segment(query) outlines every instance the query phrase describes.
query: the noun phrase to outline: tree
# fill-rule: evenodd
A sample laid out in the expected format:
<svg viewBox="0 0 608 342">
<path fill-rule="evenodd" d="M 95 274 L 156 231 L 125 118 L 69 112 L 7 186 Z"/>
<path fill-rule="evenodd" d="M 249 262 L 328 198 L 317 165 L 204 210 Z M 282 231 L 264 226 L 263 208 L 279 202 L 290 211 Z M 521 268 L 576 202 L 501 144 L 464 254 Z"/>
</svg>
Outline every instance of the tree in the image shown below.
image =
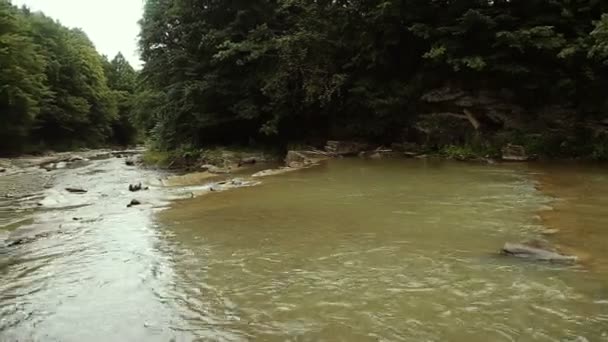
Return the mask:
<svg viewBox="0 0 608 342">
<path fill-rule="evenodd" d="M 44 66 L 46 61 L 31 39 L 28 24 L 18 11 L 5 0 L 0 0 L 0 71 L 0 115 L 2 122 L 0 129 L 0 150 L 17 149 L 23 144 L 28 135 L 33 122 L 40 111 L 41 103 L 48 90 L 45 84 Z"/>
<path fill-rule="evenodd" d="M 118 114 L 112 123 L 113 141 L 122 145 L 126 145 L 134 143 L 137 137 L 137 130 L 133 122 L 133 111 L 135 98 L 137 87 L 137 73 L 124 57 L 122 53 L 118 53 L 111 62 L 104 57 L 104 68 L 107 79 L 107 83 L 116 104 Z"/>
<path fill-rule="evenodd" d="M 539 113 L 553 104 L 569 112 L 568 117 L 549 116 L 550 124 L 572 129 L 592 117 L 601 116 L 605 108 L 603 92 L 606 77 L 605 20 L 600 18 L 608 9 L 606 1 L 478 0 L 431 1 L 419 0 L 291 0 L 233 1 L 147 0 L 141 25 L 140 45 L 144 62 L 142 73 L 146 91 L 138 103 L 152 110 L 145 124 L 161 148 L 256 140 L 284 144 L 292 140 L 335 138 L 362 138 L 384 143 L 407 138 L 416 139 L 416 133 L 425 134 L 420 125 L 428 106 L 423 95 L 436 88 L 448 86 L 468 94 L 509 94 L 501 107 L 525 108 L 525 121 L 530 130 L 540 130 L 548 119 Z"/>
</svg>

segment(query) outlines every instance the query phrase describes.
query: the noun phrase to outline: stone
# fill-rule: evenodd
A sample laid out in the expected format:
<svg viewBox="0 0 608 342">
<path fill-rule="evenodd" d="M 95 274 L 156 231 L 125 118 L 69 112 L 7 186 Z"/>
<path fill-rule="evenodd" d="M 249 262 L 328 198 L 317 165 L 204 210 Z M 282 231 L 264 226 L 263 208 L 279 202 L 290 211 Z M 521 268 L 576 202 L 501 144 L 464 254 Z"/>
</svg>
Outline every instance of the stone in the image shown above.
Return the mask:
<svg viewBox="0 0 608 342">
<path fill-rule="evenodd" d="M 255 178 L 265 177 L 277 175 L 294 171 L 298 170 L 298 168 L 294 168 L 284 167 L 283 168 L 275 169 L 264 170 L 254 174 L 252 177 Z"/>
<path fill-rule="evenodd" d="M 559 233 L 559 229 L 546 229 L 541 232 L 542 235 L 555 235 Z"/>
<path fill-rule="evenodd" d="M 241 179 L 236 178 L 236 179 L 231 180 L 231 185 L 236 186 L 242 186 L 246 183 Z"/>
<path fill-rule="evenodd" d="M 239 161 L 238 165 L 239 167 L 243 165 L 253 165 L 257 163 L 258 162 L 257 158 L 253 157 L 249 157 L 251 158 L 244 158 Z"/>
<path fill-rule="evenodd" d="M 327 153 L 322 151 L 310 150 L 312 151 L 288 151 L 285 160 L 285 164 L 289 167 L 299 167 L 308 166 L 316 164 L 322 160 L 328 159 L 329 157 Z"/>
<path fill-rule="evenodd" d="M 287 166 L 290 168 L 302 168 L 306 165 L 304 163 L 295 161 L 289 162 Z"/>
<path fill-rule="evenodd" d="M 66 188 L 65 190 L 71 193 L 81 194 L 86 193 L 87 193 L 87 190 L 80 188 L 74 188 L 68 187 L 70 188 Z"/>
<path fill-rule="evenodd" d="M 506 243 L 502 249 L 502 253 L 506 255 L 540 261 L 574 263 L 579 259 L 575 256 L 565 255 L 558 252 L 554 251 L 534 245 L 534 246 L 528 244 Z"/>
<path fill-rule="evenodd" d="M 75 155 L 71 157 L 67 160 L 70 162 L 82 161 L 86 161 L 86 159 L 81 156 Z"/>
<path fill-rule="evenodd" d="M 530 158 L 527 153 L 523 146 L 519 145 L 508 144 L 502 148 L 502 160 L 507 161 L 518 161 L 516 162 L 528 161 Z"/>
<path fill-rule="evenodd" d="M 227 174 L 231 172 L 231 170 L 227 168 L 221 168 L 214 165 L 208 164 L 206 164 L 201 166 L 200 165 L 199 169 L 204 172 L 208 172 L 214 174 Z"/>
<path fill-rule="evenodd" d="M 376 159 L 374 160 L 382 159 L 383 157 L 381 153 L 379 152 L 375 152 L 373 153 L 368 157 L 371 159 Z"/>
<path fill-rule="evenodd" d="M 356 156 L 361 152 L 367 150 L 369 146 L 367 144 L 351 141 L 328 141 L 325 148 L 326 151 L 334 155 L 345 156 Z"/>
<path fill-rule="evenodd" d="M 297 151 L 288 151 L 287 156 L 286 154 L 285 162 L 287 166 L 292 167 L 291 164 L 297 163 L 304 164 L 310 159 L 301 152 Z"/>
<path fill-rule="evenodd" d="M 129 187 L 129 191 L 132 192 L 136 192 L 142 190 L 142 185 L 140 182 L 139 184 L 135 185 L 130 184 Z"/>
<path fill-rule="evenodd" d="M 227 174 L 231 172 L 231 170 L 226 168 L 222 168 L 212 165 L 207 165 L 207 172 L 214 174 Z"/>
<path fill-rule="evenodd" d="M 135 166 L 135 161 L 132 159 L 126 159 L 125 161 L 125 165 L 130 166 Z"/>
<path fill-rule="evenodd" d="M 312 163 L 310 159 L 302 153 L 298 151 L 289 151 L 288 153 L 287 151 L 287 155 L 285 158 L 285 164 L 290 167 L 303 167 L 308 161 L 308 163 Z"/>
<path fill-rule="evenodd" d="M 135 199 L 134 199 L 126 206 L 129 208 L 135 206 L 136 206 L 143 204 L 139 201 Z"/>
<path fill-rule="evenodd" d="M 67 162 L 63 161 L 61 162 L 57 162 L 59 163 L 55 164 L 55 169 L 63 169 L 67 168 L 68 165 Z"/>
<path fill-rule="evenodd" d="M 0 167 L 0 173 L 5 173 L 6 172 L 6 168 L 2 167 Z"/>
</svg>

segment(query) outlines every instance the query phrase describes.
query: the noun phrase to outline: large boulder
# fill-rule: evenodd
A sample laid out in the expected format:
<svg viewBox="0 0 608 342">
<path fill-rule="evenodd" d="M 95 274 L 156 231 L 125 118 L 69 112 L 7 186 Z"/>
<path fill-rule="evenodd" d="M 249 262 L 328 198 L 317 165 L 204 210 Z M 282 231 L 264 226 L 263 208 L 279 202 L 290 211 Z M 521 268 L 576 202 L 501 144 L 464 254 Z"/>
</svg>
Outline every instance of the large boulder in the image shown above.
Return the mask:
<svg viewBox="0 0 608 342">
<path fill-rule="evenodd" d="M 577 262 L 578 258 L 575 256 L 565 255 L 546 247 L 542 247 L 535 244 L 506 243 L 502 249 L 502 253 L 506 255 L 529 259 L 533 260 L 554 262 L 573 263 Z"/>
<path fill-rule="evenodd" d="M 527 153 L 525 147 L 518 145 L 508 144 L 502 148 L 502 160 L 507 161 L 517 161 L 519 162 L 524 161 L 528 161 L 530 158 Z"/>
<path fill-rule="evenodd" d="M 340 156 L 355 156 L 364 151 L 368 150 L 369 146 L 368 144 L 358 142 L 350 141 L 328 141 L 326 145 L 325 150 L 329 153 Z"/>
</svg>

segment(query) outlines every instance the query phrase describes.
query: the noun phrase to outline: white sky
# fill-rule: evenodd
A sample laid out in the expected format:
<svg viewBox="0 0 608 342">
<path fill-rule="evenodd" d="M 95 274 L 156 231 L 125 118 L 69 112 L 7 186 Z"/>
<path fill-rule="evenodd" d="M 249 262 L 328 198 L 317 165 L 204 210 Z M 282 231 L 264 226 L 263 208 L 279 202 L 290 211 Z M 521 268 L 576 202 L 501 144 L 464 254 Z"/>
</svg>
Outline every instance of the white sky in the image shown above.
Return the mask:
<svg viewBox="0 0 608 342">
<path fill-rule="evenodd" d="M 134 67 L 139 68 L 141 64 L 137 51 L 137 38 L 139 31 L 138 20 L 142 17 L 144 0 L 12 0 L 13 4 L 20 6 L 24 4 L 34 11 L 42 11 L 48 16 L 60 21 L 64 26 L 82 28 L 95 45 L 99 52 L 106 55 L 111 59 L 120 51 Z"/>
</svg>

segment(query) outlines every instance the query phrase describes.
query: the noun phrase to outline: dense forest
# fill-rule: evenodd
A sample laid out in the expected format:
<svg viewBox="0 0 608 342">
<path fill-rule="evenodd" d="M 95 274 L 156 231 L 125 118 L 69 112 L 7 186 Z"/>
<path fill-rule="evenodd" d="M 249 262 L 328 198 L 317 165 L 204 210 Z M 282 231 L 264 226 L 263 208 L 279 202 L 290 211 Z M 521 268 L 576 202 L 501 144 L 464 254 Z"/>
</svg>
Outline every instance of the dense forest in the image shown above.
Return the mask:
<svg viewBox="0 0 608 342">
<path fill-rule="evenodd" d="M 111 144 L 128 144 L 135 140 L 136 132 L 130 118 L 134 101 L 137 74 L 120 54 L 111 61 L 99 54 L 84 32 L 77 29 L 69 29 L 41 13 L 34 13 L 25 8 L 17 8 L 6 0 L 0 0 L 0 115 L 2 122 L 0 129 L 0 152 L 34 151 L 46 148 L 59 148 L 64 149 L 85 146 L 97 146 Z"/>
<path fill-rule="evenodd" d="M 139 47 L 145 64 L 141 75 L 148 89 L 142 101 L 146 113 L 147 127 L 160 148 L 233 142 L 299 142 L 314 143 L 328 138 L 369 140 L 384 143 L 407 141 L 420 143 L 435 149 L 455 145 L 486 149 L 508 142 L 524 144 L 537 153 L 559 156 L 593 155 L 599 158 L 608 157 L 604 128 L 608 115 L 608 13 L 608 1 L 598 0 L 273 0 L 246 1 L 146 0 Z"/>
<path fill-rule="evenodd" d="M 329 138 L 372 141 L 381 144 L 407 141 L 438 152 L 447 147 L 462 146 L 474 153 L 489 153 L 508 142 L 526 146 L 532 153 L 552 157 L 584 156 L 608 160 L 608 1 L 600 0 L 267 0 L 252 1 L 190 0 L 146 0 L 141 21 L 140 50 L 144 67 L 136 73 L 120 55 L 110 62 L 98 54 L 83 32 L 66 28 L 44 15 L 13 7 L 5 0 L 0 0 L 0 112 L 3 118 L 1 149 L 13 149 L 23 145 L 128 144 L 143 135 L 153 148 L 165 150 L 198 148 L 212 144 L 268 144 L 285 146 L 291 143 L 317 144 Z"/>
</svg>

